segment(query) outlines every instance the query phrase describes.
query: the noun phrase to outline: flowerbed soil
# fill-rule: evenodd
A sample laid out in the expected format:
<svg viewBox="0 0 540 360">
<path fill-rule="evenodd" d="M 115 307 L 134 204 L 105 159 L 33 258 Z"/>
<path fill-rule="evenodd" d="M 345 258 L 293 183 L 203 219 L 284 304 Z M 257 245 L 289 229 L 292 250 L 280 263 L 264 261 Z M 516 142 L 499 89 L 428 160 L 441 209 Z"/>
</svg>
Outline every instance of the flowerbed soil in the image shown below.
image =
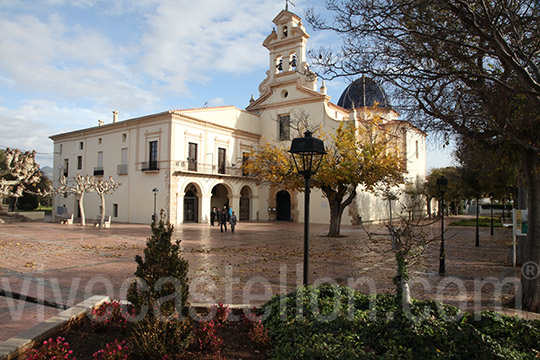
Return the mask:
<svg viewBox="0 0 540 360">
<path fill-rule="evenodd" d="M 215 354 L 200 350 L 196 342 L 189 346 L 186 353 L 170 359 L 225 359 L 258 360 L 266 358 L 266 350 L 257 348 L 248 337 L 248 328 L 240 321 L 234 322 L 230 321 L 225 323 L 221 331 L 225 346 L 221 353 L 221 356 Z M 51 338 L 55 339 L 58 335 L 64 337 L 77 360 L 92 360 L 94 353 L 103 348 L 109 343 L 119 340 L 127 339 L 128 334 L 117 329 L 113 328 L 103 330 L 96 332 L 92 327 L 91 322 L 86 316 L 78 322 L 71 324 L 68 329 L 60 332 Z"/>
</svg>

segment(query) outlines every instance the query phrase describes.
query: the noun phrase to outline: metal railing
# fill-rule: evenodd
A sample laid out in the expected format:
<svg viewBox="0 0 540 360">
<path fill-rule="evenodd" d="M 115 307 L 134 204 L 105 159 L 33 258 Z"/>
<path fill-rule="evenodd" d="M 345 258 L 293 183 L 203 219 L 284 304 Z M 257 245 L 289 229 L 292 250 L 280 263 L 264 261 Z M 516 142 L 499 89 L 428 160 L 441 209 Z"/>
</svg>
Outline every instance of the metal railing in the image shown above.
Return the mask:
<svg viewBox="0 0 540 360">
<path fill-rule="evenodd" d="M 141 167 L 142 171 L 159 171 L 159 166 L 158 161 L 149 161 L 147 162 L 143 162 Z"/>
<path fill-rule="evenodd" d="M 128 173 L 128 164 L 121 164 L 117 166 L 117 174 L 120 175 L 127 175 Z"/>
<path fill-rule="evenodd" d="M 95 167 L 93 172 L 94 176 L 103 176 L 104 174 L 104 168 L 102 167 Z"/>
<path fill-rule="evenodd" d="M 242 168 L 241 164 L 226 164 L 220 168 L 217 164 L 201 163 L 202 162 L 175 161 L 173 164 L 174 171 L 190 172 L 204 174 L 228 175 L 233 176 L 246 176 L 242 174 Z M 197 171 L 189 170 L 195 168 Z M 191 162 L 191 166 L 189 163 Z"/>
</svg>

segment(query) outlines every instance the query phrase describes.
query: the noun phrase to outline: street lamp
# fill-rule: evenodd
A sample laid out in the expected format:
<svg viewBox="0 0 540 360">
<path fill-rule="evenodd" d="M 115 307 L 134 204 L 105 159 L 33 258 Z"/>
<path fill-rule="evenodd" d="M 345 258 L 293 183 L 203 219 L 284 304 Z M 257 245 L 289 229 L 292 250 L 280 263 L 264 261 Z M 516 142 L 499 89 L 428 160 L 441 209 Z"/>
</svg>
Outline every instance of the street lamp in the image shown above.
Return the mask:
<svg viewBox="0 0 540 360">
<path fill-rule="evenodd" d="M 479 233 L 479 195 L 477 195 L 476 198 L 476 239 L 475 246 L 478 247 L 480 246 Z"/>
<path fill-rule="evenodd" d="M 304 176 L 305 184 L 305 193 L 304 246 L 304 255 L 303 282 L 304 286 L 308 286 L 309 241 L 309 225 L 310 181 L 311 175 L 316 173 L 320 165 L 322 158 L 326 153 L 323 141 L 313 137 L 311 131 L 306 131 L 303 137 L 293 139 L 291 145 L 289 152 L 291 153 L 295 166 L 299 174 Z"/>
<path fill-rule="evenodd" d="M 152 218 L 154 224 L 156 224 L 157 217 L 156 214 L 156 202 L 158 190 L 157 188 L 154 188 L 152 191 L 154 195 L 154 210 Z"/>
<path fill-rule="evenodd" d="M 494 193 L 492 192 L 490 192 L 490 202 L 491 220 L 491 229 L 490 234 L 493 235 L 494 235 L 494 231 L 493 214 L 493 201 Z"/>
<path fill-rule="evenodd" d="M 444 236 L 444 194 L 447 190 L 448 184 L 448 178 L 447 180 L 444 175 L 437 179 L 436 185 L 441 195 L 441 205 L 440 209 L 441 215 L 441 238 L 440 255 L 439 274 L 444 276 L 445 272 L 445 259 Z"/>
</svg>

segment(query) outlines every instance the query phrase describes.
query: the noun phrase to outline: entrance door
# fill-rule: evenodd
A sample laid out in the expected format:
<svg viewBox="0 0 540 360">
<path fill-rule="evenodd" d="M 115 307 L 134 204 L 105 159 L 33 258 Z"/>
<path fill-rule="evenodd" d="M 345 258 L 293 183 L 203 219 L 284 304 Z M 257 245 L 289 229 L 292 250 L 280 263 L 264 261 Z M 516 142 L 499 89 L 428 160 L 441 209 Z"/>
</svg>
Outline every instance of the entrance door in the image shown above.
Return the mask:
<svg viewBox="0 0 540 360">
<path fill-rule="evenodd" d="M 240 207 L 239 220 L 249 220 L 250 206 L 250 199 L 247 197 L 241 197 L 240 200 Z"/>
<path fill-rule="evenodd" d="M 287 191 L 281 190 L 276 195 L 276 220 L 285 221 L 289 221 L 291 217 L 291 199 L 290 195 Z"/>
<path fill-rule="evenodd" d="M 198 222 L 198 199 L 195 195 L 190 189 L 189 191 L 187 191 L 184 197 L 184 222 Z"/>
</svg>

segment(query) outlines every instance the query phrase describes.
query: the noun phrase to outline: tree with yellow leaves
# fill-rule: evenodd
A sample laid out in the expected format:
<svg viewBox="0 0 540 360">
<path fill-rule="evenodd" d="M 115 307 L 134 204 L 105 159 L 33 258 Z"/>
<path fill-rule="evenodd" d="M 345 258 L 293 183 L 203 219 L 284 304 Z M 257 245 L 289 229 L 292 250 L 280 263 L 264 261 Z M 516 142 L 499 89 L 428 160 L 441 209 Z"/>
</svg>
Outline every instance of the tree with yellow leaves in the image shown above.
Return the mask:
<svg viewBox="0 0 540 360">
<path fill-rule="evenodd" d="M 403 181 L 402 170 L 402 163 L 397 150 L 391 148 L 392 136 L 384 127 L 380 126 L 383 121 L 377 115 L 357 123 L 353 121 L 341 122 L 334 135 L 324 136 L 327 147 L 327 153 L 324 157 L 318 171 L 311 179 L 311 186 L 321 189 L 328 200 L 330 211 L 330 222 L 329 237 L 339 237 L 341 220 L 344 209 L 351 204 L 357 194 L 357 188 L 361 185 L 367 191 L 373 191 L 376 185 L 382 182 L 397 185 Z M 246 165 L 246 171 L 260 181 L 273 185 L 279 185 L 290 190 L 303 191 L 303 179 L 297 174 L 290 156 L 285 148 L 265 142 L 259 149 L 252 152 Z"/>
</svg>

